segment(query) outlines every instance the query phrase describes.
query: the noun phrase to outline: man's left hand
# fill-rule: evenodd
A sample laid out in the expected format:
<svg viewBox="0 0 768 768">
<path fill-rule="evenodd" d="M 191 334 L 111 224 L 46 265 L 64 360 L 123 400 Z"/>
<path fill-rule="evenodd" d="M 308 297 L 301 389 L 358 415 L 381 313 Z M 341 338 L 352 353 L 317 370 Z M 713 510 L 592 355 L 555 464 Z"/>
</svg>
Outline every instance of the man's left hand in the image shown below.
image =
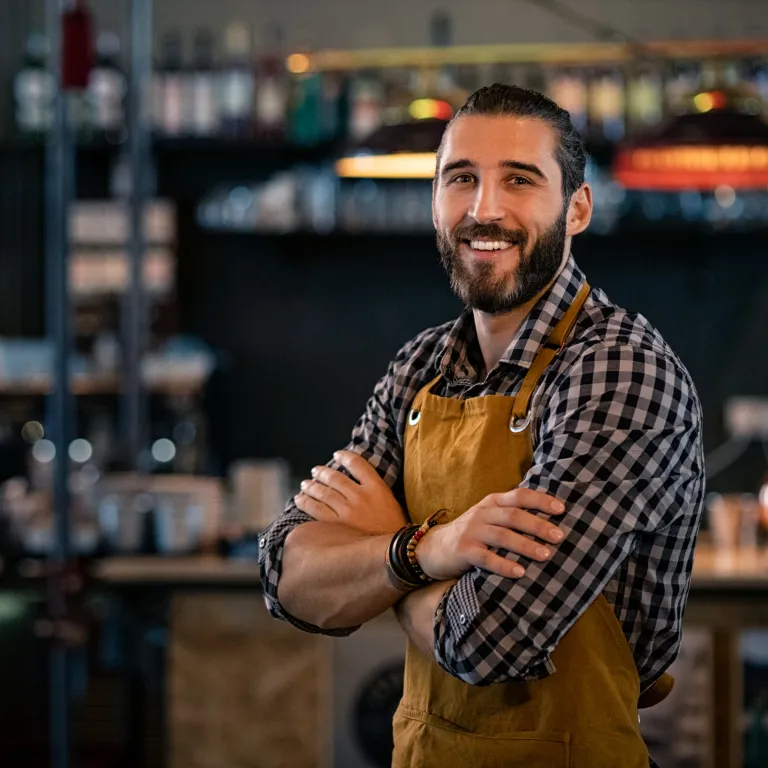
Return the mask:
<svg viewBox="0 0 768 768">
<path fill-rule="evenodd" d="M 294 498 L 299 509 L 317 520 L 342 523 L 373 535 L 388 533 L 394 533 L 407 523 L 406 515 L 394 496 L 390 488 L 371 465 L 360 455 L 350 451 L 339 451 L 333 455 L 337 462 L 347 469 L 354 479 L 351 479 L 341 472 L 326 466 L 313 467 L 311 480 L 304 481 L 301 485 L 302 492 Z"/>
</svg>

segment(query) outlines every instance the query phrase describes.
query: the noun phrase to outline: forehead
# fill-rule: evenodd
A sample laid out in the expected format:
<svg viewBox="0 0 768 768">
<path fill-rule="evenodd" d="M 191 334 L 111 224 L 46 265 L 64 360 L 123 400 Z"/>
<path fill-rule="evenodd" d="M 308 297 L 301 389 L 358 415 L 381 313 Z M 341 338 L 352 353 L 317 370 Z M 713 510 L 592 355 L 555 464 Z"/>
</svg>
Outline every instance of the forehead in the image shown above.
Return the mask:
<svg viewBox="0 0 768 768">
<path fill-rule="evenodd" d="M 555 156 L 556 138 L 554 129 L 544 121 L 535 118 L 489 115 L 464 115 L 453 122 L 447 130 L 443 142 L 441 164 L 461 159 L 467 159 L 480 166 L 497 166 L 499 162 L 507 160 L 536 164 L 551 178 L 553 174 L 559 175 L 559 167 Z"/>
</svg>

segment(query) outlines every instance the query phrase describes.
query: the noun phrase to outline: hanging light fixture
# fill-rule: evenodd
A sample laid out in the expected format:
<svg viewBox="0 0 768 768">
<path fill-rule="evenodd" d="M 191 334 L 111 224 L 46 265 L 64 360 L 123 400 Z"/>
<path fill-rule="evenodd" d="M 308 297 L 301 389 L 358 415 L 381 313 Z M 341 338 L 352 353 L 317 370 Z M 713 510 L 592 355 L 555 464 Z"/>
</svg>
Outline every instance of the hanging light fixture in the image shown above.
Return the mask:
<svg viewBox="0 0 768 768">
<path fill-rule="evenodd" d="M 614 159 L 614 176 L 625 188 L 651 191 L 674 192 L 692 190 L 707 192 L 725 186 L 735 189 L 752 189 L 768 187 L 768 124 L 761 118 L 762 102 L 751 90 L 737 87 L 714 88 L 697 92 L 691 96 L 688 113 L 675 118 L 656 133 L 619 149 Z"/>
<path fill-rule="evenodd" d="M 419 104 L 415 109 L 424 112 L 430 111 L 446 116 L 417 118 L 405 123 L 381 127 L 365 140 L 364 145 L 348 153 L 336 162 L 336 172 L 339 177 L 347 178 L 394 179 L 431 179 L 435 174 L 436 156 L 435 152 L 452 111 L 450 104 L 436 100 L 419 99 L 418 102 L 434 101 L 434 104 Z M 412 113 L 417 102 L 410 105 Z"/>
</svg>

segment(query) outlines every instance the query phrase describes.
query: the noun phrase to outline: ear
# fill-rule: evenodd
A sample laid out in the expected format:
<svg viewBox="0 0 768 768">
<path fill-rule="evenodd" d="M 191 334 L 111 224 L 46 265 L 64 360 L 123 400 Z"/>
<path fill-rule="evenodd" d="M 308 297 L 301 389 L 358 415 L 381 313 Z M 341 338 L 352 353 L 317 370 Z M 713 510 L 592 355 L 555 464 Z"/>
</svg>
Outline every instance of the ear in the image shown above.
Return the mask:
<svg viewBox="0 0 768 768">
<path fill-rule="evenodd" d="M 566 232 L 567 237 L 577 235 L 586 230 L 591 220 L 593 204 L 591 187 L 585 182 L 572 196 L 570 201 L 567 215 Z"/>
</svg>

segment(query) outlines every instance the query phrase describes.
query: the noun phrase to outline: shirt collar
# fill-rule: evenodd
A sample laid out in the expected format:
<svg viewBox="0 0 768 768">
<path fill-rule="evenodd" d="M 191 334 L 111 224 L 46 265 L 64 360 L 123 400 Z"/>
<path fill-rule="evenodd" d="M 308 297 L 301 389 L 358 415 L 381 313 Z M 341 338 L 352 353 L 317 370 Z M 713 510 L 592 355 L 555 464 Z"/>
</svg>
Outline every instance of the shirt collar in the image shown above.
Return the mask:
<svg viewBox="0 0 768 768">
<path fill-rule="evenodd" d="M 575 298 L 586 278 L 576 263 L 574 257 L 570 255 L 548 292 L 542 296 L 523 322 L 515 337 L 502 356 L 500 362 L 528 369 L 539 351 Z M 439 372 L 450 381 L 466 378 L 476 382 L 482 366 L 472 311 L 467 308 L 458 318 L 447 335 L 444 345 L 438 357 Z"/>
</svg>

